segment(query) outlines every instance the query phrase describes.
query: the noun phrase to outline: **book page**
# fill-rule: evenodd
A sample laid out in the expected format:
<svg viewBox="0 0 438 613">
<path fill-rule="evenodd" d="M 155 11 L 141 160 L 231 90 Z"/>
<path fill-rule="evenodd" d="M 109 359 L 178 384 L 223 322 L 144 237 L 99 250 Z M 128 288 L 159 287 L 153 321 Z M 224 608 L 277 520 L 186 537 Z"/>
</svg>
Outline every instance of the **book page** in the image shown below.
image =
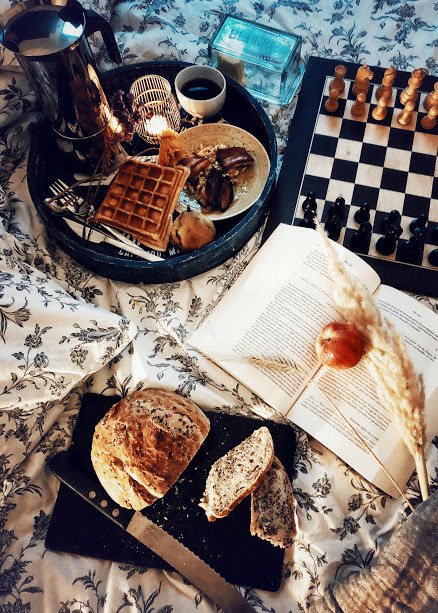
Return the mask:
<svg viewBox="0 0 438 613">
<path fill-rule="evenodd" d="M 392 322 L 397 330 L 403 337 L 407 345 L 409 353 L 415 368 L 419 372 L 425 373 L 431 363 L 438 359 L 438 315 L 417 300 L 389 286 L 381 285 L 375 297 L 383 316 Z"/>
<path fill-rule="evenodd" d="M 316 384 L 336 406 L 348 420 L 402 488 L 415 468 L 414 462 L 400 436 L 392 414 L 379 400 L 374 380 L 367 367 L 367 356 L 355 367 L 344 372 L 322 367 L 314 378 Z M 426 437 L 429 442 L 438 431 L 438 412 L 433 405 L 433 386 L 437 387 L 438 377 L 434 380 L 428 372 L 438 368 L 438 316 L 429 309 L 407 295 L 387 286 L 380 286 L 375 295 L 383 316 L 390 320 L 405 340 L 410 358 L 417 373 L 427 373 L 427 386 Z M 363 476 L 385 491 L 394 496 L 398 495 L 397 490 L 337 411 L 317 388 L 311 384 L 286 416 L 341 457 Z M 391 356 L 387 356 L 389 368 Z"/>
<path fill-rule="evenodd" d="M 314 347 L 315 339 L 322 327 L 331 321 L 340 318 L 332 301 L 332 282 L 328 274 L 327 255 L 321 236 L 313 230 L 281 224 L 274 232 L 233 286 L 189 340 L 191 345 L 212 359 L 272 406 L 284 413 L 288 410 L 307 384 L 306 376 L 312 376 L 319 367 Z M 379 277 L 360 257 L 334 243 L 347 269 L 373 293 L 379 285 Z M 271 360 L 283 362 L 288 369 L 264 366 L 261 360 Z M 256 364 L 251 358 L 259 359 Z"/>
</svg>

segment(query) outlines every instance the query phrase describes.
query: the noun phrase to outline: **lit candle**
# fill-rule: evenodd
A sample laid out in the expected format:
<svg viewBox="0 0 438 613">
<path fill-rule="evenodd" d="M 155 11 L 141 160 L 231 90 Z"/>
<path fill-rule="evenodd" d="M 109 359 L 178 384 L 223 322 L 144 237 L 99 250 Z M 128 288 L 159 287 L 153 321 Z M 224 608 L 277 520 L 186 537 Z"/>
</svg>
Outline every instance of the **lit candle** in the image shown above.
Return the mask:
<svg viewBox="0 0 438 613">
<path fill-rule="evenodd" d="M 151 136 L 160 136 L 165 129 L 168 128 L 168 123 L 165 117 L 161 115 L 153 115 L 151 118 L 145 121 L 145 132 Z"/>
</svg>

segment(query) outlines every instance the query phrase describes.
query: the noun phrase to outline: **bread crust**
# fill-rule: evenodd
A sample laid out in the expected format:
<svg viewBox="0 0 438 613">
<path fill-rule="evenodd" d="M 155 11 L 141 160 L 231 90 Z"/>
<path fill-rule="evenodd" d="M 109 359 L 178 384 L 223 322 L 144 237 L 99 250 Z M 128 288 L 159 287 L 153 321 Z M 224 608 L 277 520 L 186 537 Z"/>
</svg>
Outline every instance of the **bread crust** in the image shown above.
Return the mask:
<svg viewBox="0 0 438 613">
<path fill-rule="evenodd" d="M 269 469 L 274 457 L 274 444 L 269 430 L 266 426 L 262 426 L 243 441 L 215 462 L 211 468 L 206 483 L 204 494 L 199 505 L 205 510 L 208 520 L 212 521 L 226 516 L 247 496 L 258 486 Z"/>
<path fill-rule="evenodd" d="M 156 388 L 148 388 L 134 393 L 122 399 L 109 410 L 96 426 L 92 442 L 91 459 L 98 479 L 112 499 L 125 508 L 141 510 L 166 494 L 196 454 L 209 431 L 210 426 L 208 418 L 194 402 L 173 392 Z"/>
</svg>

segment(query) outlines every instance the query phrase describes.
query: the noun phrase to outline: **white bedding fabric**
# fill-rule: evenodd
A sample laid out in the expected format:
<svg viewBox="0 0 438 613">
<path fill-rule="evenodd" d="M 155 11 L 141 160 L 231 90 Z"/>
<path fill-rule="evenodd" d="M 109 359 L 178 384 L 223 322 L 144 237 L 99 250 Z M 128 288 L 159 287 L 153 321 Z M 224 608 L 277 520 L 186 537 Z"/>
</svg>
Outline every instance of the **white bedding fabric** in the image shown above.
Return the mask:
<svg viewBox="0 0 438 613">
<path fill-rule="evenodd" d="M 38 118 L 33 111 L 34 98 L 23 75 L 10 69 L 11 58 L 0 50 L 3 67 L 0 73 L 0 181 L 6 197 L 0 212 L 0 270 L 12 270 L 11 261 L 17 262 L 17 274 L 28 274 L 31 282 L 39 278 L 73 297 L 127 317 L 139 331 L 122 353 L 67 395 L 66 399 L 43 398 L 35 388 L 34 405 L 29 412 L 0 408 L 0 611 L 65 613 L 166 612 L 216 611 L 214 604 L 176 574 L 53 552 L 45 549 L 44 538 L 58 490 L 58 481 L 46 468 L 49 457 L 68 446 L 83 392 L 126 395 L 138 385 L 163 387 L 189 396 L 202 407 L 269 415 L 269 409 L 241 385 L 186 347 L 186 338 L 224 291 L 230 286 L 258 248 L 260 232 L 232 260 L 196 278 L 166 285 L 125 284 L 98 277 L 75 263 L 48 236 L 35 211 L 26 185 L 26 165 L 32 125 Z M 373 65 L 394 66 L 408 71 L 422 65 L 438 76 L 438 4 L 428 0 L 372 0 L 338 0 L 330 4 L 322 0 L 253 2 L 248 0 L 174 0 L 128 1 L 112 4 L 102 1 L 85 5 L 110 17 L 125 64 L 156 59 L 169 59 L 205 63 L 208 41 L 223 15 L 227 12 L 302 35 L 304 58 L 315 55 Z M 397 525 L 407 514 L 405 502 L 384 496 L 331 453 L 299 431 L 294 488 L 300 532 L 293 547 L 286 552 L 281 589 L 276 594 L 240 588 L 256 610 L 283 613 L 305 611 L 333 580 L 341 580 L 370 564 Z M 266 106 L 276 130 L 281 153 L 296 100 L 286 107 Z M 426 454 L 432 491 L 437 488 L 438 441 L 437 437 Z M 414 475 L 406 492 L 414 506 L 421 502 L 418 484 Z M 0 275 L 0 314 L 10 310 Z M 97 57 L 103 70 L 110 68 L 97 41 Z M 436 301 L 418 295 L 431 309 L 438 310 Z M 9 6 L 7 0 L 0 0 L 1 13 Z M 64 326 L 54 313 L 52 325 Z M 15 300 L 27 295 L 16 288 Z M 0 338 L 0 354 L 8 349 Z"/>
</svg>

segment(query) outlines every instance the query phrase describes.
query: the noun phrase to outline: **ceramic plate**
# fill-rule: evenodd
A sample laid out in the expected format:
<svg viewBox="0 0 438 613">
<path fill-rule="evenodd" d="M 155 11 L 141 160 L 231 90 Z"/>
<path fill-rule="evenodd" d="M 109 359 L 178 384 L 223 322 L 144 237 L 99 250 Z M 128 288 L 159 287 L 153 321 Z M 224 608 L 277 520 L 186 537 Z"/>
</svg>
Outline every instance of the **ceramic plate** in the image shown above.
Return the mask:
<svg viewBox="0 0 438 613">
<path fill-rule="evenodd" d="M 212 220 L 223 220 L 239 214 L 250 208 L 259 198 L 263 190 L 270 171 L 270 161 L 267 153 L 263 146 L 256 138 L 246 131 L 233 125 L 216 123 L 217 124 L 206 124 L 190 128 L 180 133 L 180 137 L 186 153 L 196 152 L 205 147 L 213 147 L 218 145 L 227 147 L 236 146 L 242 146 L 251 154 L 255 161 L 251 167 L 239 177 L 234 185 L 234 200 L 230 207 L 224 212 L 214 212 L 205 214 Z M 176 208 L 180 211 L 185 210 L 189 204 L 192 210 L 202 210 L 200 205 L 193 196 L 185 188 L 181 194 Z"/>
</svg>

